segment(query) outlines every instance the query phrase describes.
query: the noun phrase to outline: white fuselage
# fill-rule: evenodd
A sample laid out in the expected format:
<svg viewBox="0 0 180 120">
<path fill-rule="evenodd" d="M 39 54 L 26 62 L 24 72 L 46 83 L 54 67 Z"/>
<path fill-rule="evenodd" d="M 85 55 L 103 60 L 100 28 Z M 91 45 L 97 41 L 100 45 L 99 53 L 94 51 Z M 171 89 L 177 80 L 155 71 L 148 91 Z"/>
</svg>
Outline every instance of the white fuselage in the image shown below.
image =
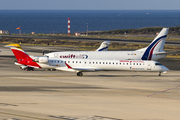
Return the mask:
<svg viewBox="0 0 180 120">
<path fill-rule="evenodd" d="M 95 51 L 75 51 L 57 52 L 53 52 L 45 55 L 54 58 L 74 58 L 83 59 L 81 58 L 88 59 L 114 59 L 119 60 L 117 59 L 128 60 L 157 60 L 166 56 L 165 50 L 164 52 L 163 50 L 164 46 L 168 32 L 168 28 L 163 28 L 161 31 L 151 43 L 145 48 L 140 49 L 133 51 L 103 51 L 99 52 Z"/>
<path fill-rule="evenodd" d="M 79 72 L 84 71 L 82 72 L 91 71 L 106 71 L 121 70 L 138 71 L 156 71 L 161 72 L 169 70 L 169 69 L 159 63 L 155 61 L 151 61 L 133 60 L 109 60 L 101 59 L 103 60 L 91 59 L 65 59 L 49 58 L 48 63 L 44 64 L 38 63 L 41 67 L 43 69 L 55 69 L 65 71 Z"/>
<path fill-rule="evenodd" d="M 116 60 L 120 59 L 125 60 L 141 60 L 142 57 L 144 53 L 144 51 L 103 51 L 99 52 L 95 51 L 69 51 L 67 52 L 56 52 L 45 54 L 45 56 L 49 56 L 51 58 L 69 59 L 75 59 L 73 58 L 78 59 L 112 59 Z M 157 60 L 166 56 L 165 54 L 161 55 L 159 55 L 153 54 L 152 56 L 152 60 Z"/>
</svg>

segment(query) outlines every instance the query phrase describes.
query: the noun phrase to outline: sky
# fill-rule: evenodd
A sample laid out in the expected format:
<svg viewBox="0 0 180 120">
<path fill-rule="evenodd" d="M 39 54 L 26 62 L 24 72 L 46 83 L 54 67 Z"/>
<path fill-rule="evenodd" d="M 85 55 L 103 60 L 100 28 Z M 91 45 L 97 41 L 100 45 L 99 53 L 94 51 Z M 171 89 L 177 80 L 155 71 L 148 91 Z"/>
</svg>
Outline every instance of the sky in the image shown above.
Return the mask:
<svg viewBox="0 0 180 120">
<path fill-rule="evenodd" d="M 180 0 L 0 0 L 0 10 L 180 10 Z"/>
</svg>

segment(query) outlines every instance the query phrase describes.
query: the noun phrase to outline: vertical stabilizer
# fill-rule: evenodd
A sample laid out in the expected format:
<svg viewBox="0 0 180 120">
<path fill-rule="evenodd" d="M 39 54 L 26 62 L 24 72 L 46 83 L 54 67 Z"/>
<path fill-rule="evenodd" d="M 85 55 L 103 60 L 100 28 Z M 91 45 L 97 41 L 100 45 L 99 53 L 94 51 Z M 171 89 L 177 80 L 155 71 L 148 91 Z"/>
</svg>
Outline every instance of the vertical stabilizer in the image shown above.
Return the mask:
<svg viewBox="0 0 180 120">
<path fill-rule="evenodd" d="M 110 43 L 110 41 L 106 41 L 102 42 L 102 43 L 98 49 L 95 51 L 107 51 Z"/>
<path fill-rule="evenodd" d="M 17 63 L 15 64 L 20 64 L 26 66 L 34 67 L 39 68 L 41 68 L 41 66 L 37 63 L 23 50 L 19 44 L 10 44 L 5 46 L 6 47 L 10 47 L 15 56 L 17 60 Z"/>
<path fill-rule="evenodd" d="M 4 47 L 10 47 L 15 56 L 17 60 L 23 59 L 27 59 L 32 60 L 32 58 L 30 58 L 28 54 L 23 50 L 19 44 L 9 44 Z"/>
<path fill-rule="evenodd" d="M 151 43 L 147 48 L 144 53 L 141 59 L 144 60 L 151 60 L 152 58 L 153 53 L 156 53 L 164 51 L 163 50 L 166 39 L 168 32 L 169 28 L 163 28 L 161 31 Z"/>
</svg>

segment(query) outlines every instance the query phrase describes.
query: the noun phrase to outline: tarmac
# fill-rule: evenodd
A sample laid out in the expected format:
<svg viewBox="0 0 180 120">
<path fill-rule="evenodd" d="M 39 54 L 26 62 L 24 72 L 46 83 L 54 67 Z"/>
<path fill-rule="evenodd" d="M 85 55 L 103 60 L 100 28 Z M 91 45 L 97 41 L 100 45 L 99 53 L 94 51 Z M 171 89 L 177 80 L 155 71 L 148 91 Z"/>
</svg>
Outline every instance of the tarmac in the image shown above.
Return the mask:
<svg viewBox="0 0 180 120">
<path fill-rule="evenodd" d="M 171 70 L 159 77 L 157 72 L 138 72 L 116 71 L 92 72 L 85 72 L 83 77 L 76 76 L 76 73 L 57 71 L 38 70 L 34 71 L 28 71 L 20 70 L 14 63 L 15 58 L 9 48 L 0 47 L 0 65 L 0 119 L 5 120 L 176 120 L 180 119 L 180 94 L 179 90 L 180 86 L 180 59 L 163 58 L 160 63 L 168 67 Z M 29 49 L 33 48 L 34 51 L 26 52 L 31 55 L 43 55 L 39 52 L 34 52 L 38 49 L 42 49 L 44 47 L 23 46 L 23 49 Z"/>
</svg>

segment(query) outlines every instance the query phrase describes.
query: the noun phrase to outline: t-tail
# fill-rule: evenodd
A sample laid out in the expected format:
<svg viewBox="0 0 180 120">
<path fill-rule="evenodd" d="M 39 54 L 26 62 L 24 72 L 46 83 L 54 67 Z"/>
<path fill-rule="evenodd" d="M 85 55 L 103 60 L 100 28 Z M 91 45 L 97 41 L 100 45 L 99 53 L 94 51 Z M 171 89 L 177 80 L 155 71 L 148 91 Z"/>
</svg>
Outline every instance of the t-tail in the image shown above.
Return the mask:
<svg viewBox="0 0 180 120">
<path fill-rule="evenodd" d="M 163 50 L 164 46 L 167 36 L 169 28 L 163 28 L 161 31 L 151 43 L 148 47 L 138 50 L 139 51 L 144 51 L 144 53 L 141 59 L 144 60 L 152 60 L 153 57 L 153 60 L 155 60 L 165 57 L 167 53 L 164 51 Z"/>
<path fill-rule="evenodd" d="M 110 41 L 106 41 L 102 42 L 102 43 L 98 49 L 95 51 L 107 51 L 110 43 Z"/>
<path fill-rule="evenodd" d="M 9 44 L 4 47 L 10 47 L 17 60 L 17 63 L 23 65 L 32 67 L 41 68 L 38 63 L 37 63 L 23 50 L 19 44 Z"/>
</svg>

